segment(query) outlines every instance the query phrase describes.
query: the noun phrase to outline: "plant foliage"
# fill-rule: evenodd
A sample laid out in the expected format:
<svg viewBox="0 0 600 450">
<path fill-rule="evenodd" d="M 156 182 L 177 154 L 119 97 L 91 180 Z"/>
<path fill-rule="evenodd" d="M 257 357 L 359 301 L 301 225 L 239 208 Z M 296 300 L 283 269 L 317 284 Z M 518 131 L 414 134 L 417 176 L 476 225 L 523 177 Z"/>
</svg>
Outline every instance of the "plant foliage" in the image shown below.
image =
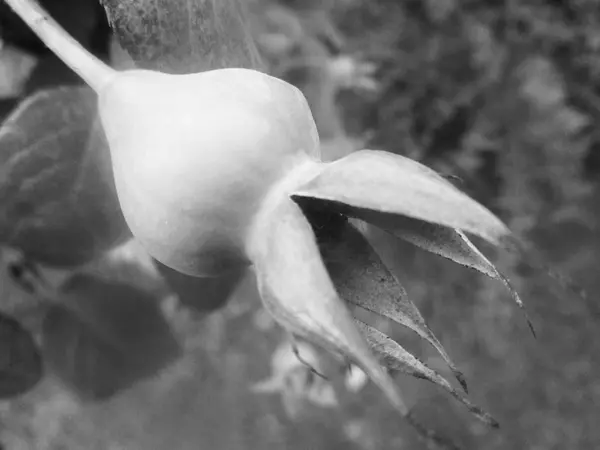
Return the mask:
<svg viewBox="0 0 600 450">
<path fill-rule="evenodd" d="M 488 323 L 478 307 L 460 305 L 432 286 L 425 286 L 432 300 L 411 293 L 416 279 L 389 266 L 386 255 L 427 272 L 438 270 L 435 284 L 473 285 L 473 299 L 494 292 L 481 302 L 493 311 L 504 311 L 499 290 L 481 288 L 481 283 L 397 243 L 402 241 L 498 280 L 523 310 L 523 302 L 507 276 L 521 268 L 524 252 L 535 268 L 546 266 L 521 244 L 537 229 L 543 233 L 565 224 L 588 230 L 593 218 L 578 205 L 593 187 L 581 174 L 583 165 L 593 172 L 597 136 L 590 124 L 598 115 L 594 88 L 574 81 L 580 73 L 590 80 L 598 70 L 595 51 L 597 17 L 589 1 L 573 6 L 484 4 L 480 2 L 397 2 L 343 2 L 300 5 L 296 2 L 214 0 L 186 1 L 102 0 L 103 9 L 88 5 L 73 15 L 88 18 L 78 29 L 73 18 L 56 16 L 88 48 L 105 20 L 112 26 L 112 45 L 125 51 L 137 67 L 173 73 L 188 73 L 233 66 L 256 68 L 282 77 L 301 87 L 313 110 L 327 160 L 343 157 L 295 193 L 283 216 L 303 225 L 302 232 L 275 221 L 265 233 L 271 261 L 257 270 L 264 306 L 291 332 L 359 362 L 429 443 L 449 447 L 453 445 L 424 428 L 370 357 L 374 354 L 386 369 L 429 381 L 444 390 L 487 426 L 497 427 L 499 422 L 456 389 L 445 377 L 449 373 L 430 367 L 392 331 L 346 312 L 365 310 L 412 330 L 441 356 L 449 371 L 466 391 L 466 369 L 454 363 L 436 330 L 456 327 L 481 329 Z M 0 382 L 3 398 L 28 392 L 42 377 L 42 357 L 52 372 L 82 398 L 96 401 L 112 398 L 161 372 L 180 356 L 178 343 L 160 307 L 163 291 L 151 294 L 131 284 L 94 278 L 85 271 L 131 237 L 120 212 L 103 132 L 96 117 L 96 97 L 87 87 L 54 86 L 25 95 L 0 126 L 0 243 L 18 250 L 37 265 L 74 272 L 44 309 L 41 350 L 26 330 L 13 318 L 2 319 L 7 355 L 18 355 L 19 365 L 3 365 Z M 148 259 L 149 269 L 183 305 L 199 312 L 223 310 L 247 273 L 240 271 L 218 278 L 192 278 Z M 33 38 L 12 16 L 1 29 L 3 39 L 31 42 Z M 474 235 L 509 252 L 499 259 L 502 271 L 466 235 Z M 447 302 L 459 309 L 441 322 L 418 310 L 431 309 L 437 302 Z M 362 66 L 359 57 L 341 58 L 352 46 L 376 62 L 377 71 Z M 458 188 L 438 173 L 452 172 L 465 180 Z M 343 309 L 333 300 L 326 308 L 316 301 L 340 296 L 349 308 Z M 362 150 L 361 140 L 392 153 Z M 496 346 L 504 339 L 498 333 L 490 338 Z M 587 23 L 576 31 L 565 23 Z M 310 270 L 299 259 L 317 261 Z M 361 136 L 354 141 L 347 129 Z M 298 319 L 300 304 L 305 315 Z"/>
</svg>

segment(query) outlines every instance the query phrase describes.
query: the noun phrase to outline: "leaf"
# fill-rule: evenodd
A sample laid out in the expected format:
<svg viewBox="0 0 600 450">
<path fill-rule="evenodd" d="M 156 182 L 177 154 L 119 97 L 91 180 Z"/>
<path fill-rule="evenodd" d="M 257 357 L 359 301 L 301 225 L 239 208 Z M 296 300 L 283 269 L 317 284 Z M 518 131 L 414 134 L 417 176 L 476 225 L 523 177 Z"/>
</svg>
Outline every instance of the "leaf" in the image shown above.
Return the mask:
<svg viewBox="0 0 600 450">
<path fill-rule="evenodd" d="M 383 220 L 379 221 L 377 217 L 373 217 L 372 224 L 385 231 L 380 232 L 371 227 L 367 227 L 366 234 L 377 234 L 379 240 L 386 240 L 386 236 L 393 235 L 420 248 L 448 259 L 462 265 L 476 270 L 494 279 L 501 281 L 509 291 L 512 297 L 524 314 L 531 332 L 535 337 L 535 331 L 519 295 L 506 276 L 496 269 L 495 265 L 485 257 L 469 239 L 466 235 L 459 230 L 406 217 L 394 217 L 393 228 L 387 228 L 387 221 Z"/>
<path fill-rule="evenodd" d="M 443 388 L 455 398 L 467 407 L 469 411 L 485 424 L 491 427 L 495 428 L 499 427 L 498 422 L 486 412 L 472 403 L 463 395 L 451 386 L 449 382 L 438 373 L 428 367 L 407 351 L 399 344 L 384 334 L 372 327 L 358 320 L 355 320 L 361 331 L 362 331 L 374 352 L 379 355 L 387 367 L 393 371 L 398 371 L 419 378 L 427 380 Z"/>
<path fill-rule="evenodd" d="M 387 268 L 362 234 L 343 217 L 330 215 L 318 220 L 313 217 L 311 223 L 313 224 L 324 262 L 340 296 L 348 302 L 393 320 L 398 323 L 412 330 L 432 345 L 444 359 L 465 391 L 467 387 L 463 374 L 458 370 L 441 344 L 426 324 L 417 308 L 408 297 L 404 288 Z"/>
<path fill-rule="evenodd" d="M 108 399 L 137 382 L 153 376 L 179 356 L 180 347 L 159 307 L 158 299 L 146 292 L 126 284 L 107 281 L 79 273 L 66 283 L 62 290 L 63 303 L 51 306 L 42 325 L 44 355 L 53 371 L 82 398 L 97 401 Z"/>
<path fill-rule="evenodd" d="M 121 212 L 115 190 L 109 153 L 100 124 L 96 119 L 96 97 L 90 89 L 82 87 L 68 87 L 42 91 L 28 98 L 9 116 L 0 129 L 0 242 L 21 249 L 30 259 L 54 266 L 71 266 L 86 263 L 123 241 L 130 234 Z"/>
<path fill-rule="evenodd" d="M 0 100 L 14 98 L 22 95 L 23 89 L 27 80 L 37 63 L 37 59 L 31 55 L 12 46 L 4 45 L 0 50 Z"/>
<path fill-rule="evenodd" d="M 409 158 L 383 151 L 361 150 L 329 164 L 314 178 L 293 193 L 292 198 L 301 204 L 314 203 L 327 204 L 329 209 L 367 222 L 388 230 L 395 230 L 402 227 L 406 217 L 474 234 L 503 249 L 524 259 L 533 269 L 545 272 L 563 288 L 581 298 L 587 298 L 586 292 L 568 277 L 552 269 L 529 243 L 511 233 L 504 223 L 485 207 L 459 190 L 446 179 L 428 167 Z M 514 298 L 519 303 L 513 290 L 509 287 Z"/>
<path fill-rule="evenodd" d="M 322 261 L 312 229 L 300 208 L 287 198 L 282 198 L 272 209 L 260 216 L 250 239 L 249 252 L 257 277 L 259 290 L 263 304 L 276 321 L 288 331 L 330 351 L 351 358 L 379 386 L 393 406 L 405 417 L 408 412 L 393 381 L 376 360 L 356 326 L 352 316 L 344 301 L 340 299 Z"/>
<path fill-rule="evenodd" d="M 451 260 L 464 266 L 475 269 L 492 278 L 497 278 L 497 272 L 494 266 L 471 242 L 461 231 L 454 229 L 406 217 L 399 217 L 394 220 L 395 228 L 386 229 L 383 221 L 379 227 L 391 234 L 404 240 L 420 248 Z"/>
<path fill-rule="evenodd" d="M 120 0 L 101 0 L 110 23 L 122 46 L 131 56 L 138 67 L 170 73 L 193 73 L 226 67 L 260 68 L 262 64 L 246 23 L 244 5 L 240 0 L 129 0 L 125 2 Z"/>
<path fill-rule="evenodd" d="M 32 389 L 43 378 L 43 362 L 37 346 L 31 334 L 15 319 L 0 312 L 0 399 L 7 399 L 21 395 Z"/>
<path fill-rule="evenodd" d="M 326 203 L 337 212 L 369 222 L 377 221 L 385 221 L 387 228 L 395 228 L 396 217 L 407 217 L 462 230 L 479 236 L 498 246 L 511 236 L 510 230 L 489 210 L 459 190 L 428 167 L 408 158 L 383 151 L 361 150 L 327 165 L 317 176 L 293 193 L 293 198 L 298 201 Z"/>
<path fill-rule="evenodd" d="M 238 286 L 247 271 L 245 269 L 235 270 L 218 277 L 195 277 L 184 274 L 174 270 L 156 260 L 153 261 L 167 284 L 183 304 L 199 312 L 209 312 L 222 308 Z"/>
</svg>

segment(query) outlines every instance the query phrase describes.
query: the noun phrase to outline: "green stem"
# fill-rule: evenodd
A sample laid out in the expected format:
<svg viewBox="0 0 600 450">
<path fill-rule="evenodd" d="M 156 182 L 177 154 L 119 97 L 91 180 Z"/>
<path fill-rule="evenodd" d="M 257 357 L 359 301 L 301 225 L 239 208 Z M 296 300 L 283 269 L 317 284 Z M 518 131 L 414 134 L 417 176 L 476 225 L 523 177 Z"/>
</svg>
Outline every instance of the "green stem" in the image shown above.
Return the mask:
<svg viewBox="0 0 600 450">
<path fill-rule="evenodd" d="M 118 73 L 112 68 L 90 53 L 53 19 L 49 15 L 39 4 L 36 0 L 5 0 L 18 16 L 25 22 L 47 47 L 53 51 L 62 61 L 76 73 L 97 93 L 112 79 Z"/>
</svg>

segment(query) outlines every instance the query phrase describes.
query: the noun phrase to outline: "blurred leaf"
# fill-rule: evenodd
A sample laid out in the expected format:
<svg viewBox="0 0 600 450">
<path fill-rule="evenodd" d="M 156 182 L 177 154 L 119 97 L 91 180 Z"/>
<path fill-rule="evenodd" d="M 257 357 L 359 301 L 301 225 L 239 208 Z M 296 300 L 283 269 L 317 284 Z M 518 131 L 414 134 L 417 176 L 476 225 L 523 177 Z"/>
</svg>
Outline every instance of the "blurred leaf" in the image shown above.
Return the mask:
<svg viewBox="0 0 600 450">
<path fill-rule="evenodd" d="M 87 275 L 78 274 L 64 285 L 62 292 L 62 304 L 50 307 L 43 323 L 43 351 L 48 363 L 64 382 L 69 385 L 83 398 L 97 401 L 107 399 L 137 382 L 153 376 L 179 356 L 180 352 L 179 345 L 160 309 L 158 299 L 146 292 L 126 284 L 107 281 Z"/>
<path fill-rule="evenodd" d="M 462 373 L 458 370 L 441 344 L 426 324 L 418 309 L 409 298 L 404 288 L 387 268 L 362 234 L 344 218 L 340 216 L 331 216 L 319 222 L 312 221 L 324 262 L 340 296 L 350 303 L 391 319 L 400 324 L 409 328 L 431 344 L 445 360 L 464 389 L 467 390 L 466 382 Z"/>
<path fill-rule="evenodd" d="M 54 266 L 70 266 L 86 263 L 122 241 L 129 233 L 120 209 L 115 190 L 109 152 L 100 124 L 96 119 L 96 97 L 90 89 L 70 87 L 42 91 L 28 98 L 9 116 L 0 129 L 0 200 L 3 206 L 0 212 L 0 242 L 21 249 L 30 259 Z"/>
<path fill-rule="evenodd" d="M 5 45 L 0 48 L 0 99 L 5 99 L 17 97 L 21 94 L 27 80 L 37 63 L 37 59 L 33 56 L 9 45 Z"/>
<path fill-rule="evenodd" d="M 204 312 L 208 312 L 220 309 L 226 305 L 227 301 L 235 290 L 246 273 L 245 269 L 236 269 L 221 276 L 217 277 L 195 277 L 184 274 L 168 267 L 156 260 L 153 261 L 169 287 L 177 296 L 181 303 L 197 311 Z"/>
<path fill-rule="evenodd" d="M 5 399 L 21 395 L 33 388 L 43 377 L 43 365 L 41 356 L 32 335 L 15 319 L 0 312 L 0 399 Z"/>
<path fill-rule="evenodd" d="M 564 84 L 551 61 L 546 58 L 536 55 L 526 59 L 521 66 L 518 74 L 524 79 L 520 86 L 521 94 L 530 100 L 538 109 L 551 109 L 563 105 L 565 98 L 565 93 Z"/>
<path fill-rule="evenodd" d="M 479 236 L 495 244 L 499 244 L 511 234 L 507 227 L 492 213 L 483 206 L 459 190 L 431 169 L 411 159 L 383 151 L 361 150 L 328 165 L 322 172 L 292 195 L 299 201 L 314 201 L 328 204 L 338 212 L 370 222 L 375 220 L 389 228 L 395 228 L 396 217 L 408 217 L 459 229 Z"/>
<path fill-rule="evenodd" d="M 497 428 L 498 424 L 489 414 L 470 402 L 467 398 L 451 386 L 449 382 L 437 372 L 431 369 L 424 364 L 407 351 L 399 344 L 384 334 L 372 327 L 360 321 L 356 320 L 359 327 L 366 337 L 374 352 L 379 355 L 390 370 L 397 371 L 419 378 L 427 380 L 443 388 L 455 398 L 462 403 L 480 420 L 489 426 Z"/>
<path fill-rule="evenodd" d="M 138 67 L 170 73 L 193 73 L 226 67 L 259 68 L 261 64 L 259 56 L 244 19 L 245 15 L 243 2 L 239 0 L 129 0 L 124 2 L 119 0 L 101 0 L 109 20 L 122 46 L 131 56 Z"/>
</svg>

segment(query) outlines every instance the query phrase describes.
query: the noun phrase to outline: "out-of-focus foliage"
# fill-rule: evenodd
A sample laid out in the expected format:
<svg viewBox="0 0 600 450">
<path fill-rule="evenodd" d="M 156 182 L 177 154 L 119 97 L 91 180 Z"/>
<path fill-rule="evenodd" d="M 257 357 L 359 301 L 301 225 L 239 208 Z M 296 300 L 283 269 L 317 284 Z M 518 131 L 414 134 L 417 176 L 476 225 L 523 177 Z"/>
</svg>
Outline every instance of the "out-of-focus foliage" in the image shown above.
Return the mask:
<svg viewBox="0 0 600 450">
<path fill-rule="evenodd" d="M 106 280 L 86 274 L 78 274 L 69 279 L 60 289 L 61 303 L 50 306 L 45 315 L 42 327 L 43 352 L 48 363 L 66 384 L 84 400 L 104 400 L 140 381 L 153 376 L 180 356 L 178 344 L 160 309 L 160 298 L 133 286 L 116 280 Z"/>
<path fill-rule="evenodd" d="M 531 341 L 515 307 L 498 299 L 509 295 L 500 284 L 400 242 L 384 255 L 440 340 L 470 381 L 470 400 L 494 414 L 503 428 L 491 432 L 469 417 L 466 410 L 432 385 L 400 375 L 398 379 L 410 405 L 435 428 L 460 442 L 465 449 L 583 449 L 600 447 L 599 413 L 600 385 L 595 374 L 600 373 L 600 314 L 598 270 L 600 209 L 595 202 L 600 165 L 600 83 L 600 10 L 594 0 L 553 1 L 413 0 L 337 0 L 333 1 L 249 0 L 252 30 L 270 72 L 301 86 L 309 100 L 322 137 L 325 158 L 333 159 L 361 147 L 383 149 L 414 158 L 459 179 L 460 187 L 498 213 L 516 231 L 533 239 L 553 264 L 582 283 L 591 293 L 586 301 L 556 296 L 543 276 L 535 276 L 509 257 L 493 259 L 505 269 L 529 306 L 540 338 Z M 184 359 L 159 376 L 124 393 L 103 406 L 89 411 L 50 378 L 23 400 L 0 404 L 1 434 L 8 448 L 106 448 L 110 443 L 128 448 L 284 448 L 347 449 L 418 448 L 373 389 L 336 397 L 341 413 L 302 404 L 301 419 L 286 416 L 286 411 L 299 411 L 297 386 L 283 394 L 285 409 L 277 397 L 251 394 L 251 385 L 268 376 L 267 360 L 282 338 L 256 310 L 255 287 L 246 283 L 236 290 L 230 306 L 202 322 L 176 309 L 166 313 L 188 351 Z M 5 91 L 30 93 L 40 85 L 74 83 L 73 78 L 26 36 L 24 48 L 40 59 L 30 79 L 22 66 L 2 70 L 23 76 Z M 57 17 L 72 32 L 87 31 L 78 38 L 107 58 L 107 27 L 87 7 L 71 17 Z M 390 324 L 377 327 L 402 341 L 409 350 L 451 380 L 434 352 Z M 18 46 L 18 33 L 2 33 L 8 44 Z"/>
<path fill-rule="evenodd" d="M 0 219 L 0 243 L 18 248 L 32 260 L 57 267 L 72 267 L 86 263 L 129 238 L 130 234 L 120 209 L 114 186 L 108 149 L 100 123 L 96 119 L 96 95 L 86 87 L 66 87 L 40 91 L 23 102 L 6 118 L 0 131 L 0 163 L 2 167 L 0 181 L 0 197 L 2 204 Z"/>
<path fill-rule="evenodd" d="M 32 336 L 16 319 L 0 313 L 0 353 L 2 357 L 0 361 L 0 398 L 4 399 L 13 397 L 27 392 L 40 381 L 44 373 L 41 355 Z"/>
</svg>

